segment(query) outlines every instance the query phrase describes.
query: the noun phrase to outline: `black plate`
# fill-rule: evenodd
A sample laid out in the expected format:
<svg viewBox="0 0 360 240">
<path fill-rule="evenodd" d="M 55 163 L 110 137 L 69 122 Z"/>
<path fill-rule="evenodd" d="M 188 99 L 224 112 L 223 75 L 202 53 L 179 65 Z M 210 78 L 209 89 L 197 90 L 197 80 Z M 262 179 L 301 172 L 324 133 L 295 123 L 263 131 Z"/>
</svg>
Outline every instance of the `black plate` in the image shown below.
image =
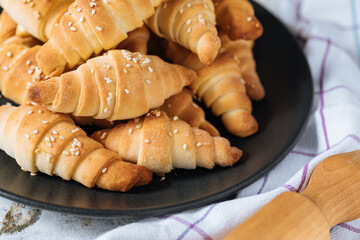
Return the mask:
<svg viewBox="0 0 360 240">
<path fill-rule="evenodd" d="M 199 169 L 192 171 L 176 170 L 166 176 L 164 182 L 156 177 L 152 183 L 147 186 L 133 189 L 126 193 L 111 192 L 99 189 L 89 189 L 73 181 L 69 182 L 64 181 L 57 177 L 52 177 L 42 174 L 33 177 L 28 173 L 23 172 L 13 159 L 7 156 L 4 152 L 0 152 L 0 195 L 14 201 L 40 208 L 59 212 L 86 216 L 101 217 L 144 217 L 179 211 L 201 206 L 228 197 L 257 180 L 283 159 L 292 148 L 298 139 L 306 123 L 312 100 L 312 81 L 310 71 L 306 60 L 297 42 L 284 26 L 260 5 L 254 4 L 257 15 L 264 27 L 264 35 L 256 42 L 255 55 L 258 66 L 258 71 L 266 90 L 266 99 L 253 105 L 255 116 L 259 123 L 260 128 L 257 134 L 246 139 L 240 139 L 229 134 L 222 128 L 219 119 L 213 118 L 208 114 L 209 118 L 219 129 L 224 137 L 228 138 L 232 144 L 244 150 L 244 161 L 230 168 L 222 168 L 218 167 L 212 170 Z M 5 103 L 4 98 L 1 103 Z"/>
</svg>

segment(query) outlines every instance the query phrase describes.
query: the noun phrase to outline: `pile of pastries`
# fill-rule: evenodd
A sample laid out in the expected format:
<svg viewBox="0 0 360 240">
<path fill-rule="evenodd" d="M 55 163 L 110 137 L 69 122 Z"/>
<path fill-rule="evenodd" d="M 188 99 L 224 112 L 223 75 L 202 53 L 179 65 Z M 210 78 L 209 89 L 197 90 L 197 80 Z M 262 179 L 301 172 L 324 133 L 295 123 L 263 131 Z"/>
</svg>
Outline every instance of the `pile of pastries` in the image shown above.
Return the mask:
<svg viewBox="0 0 360 240">
<path fill-rule="evenodd" d="M 215 116 L 219 116 L 227 131 L 239 137 L 246 137 L 258 132 L 257 120 L 252 115 L 252 100 L 258 101 L 264 98 L 265 93 L 256 71 L 256 65 L 252 53 L 253 41 L 262 35 L 263 29 L 254 12 L 252 5 L 246 0 L 13 0 L 0 0 L 0 4 L 4 11 L 0 14 L 0 90 L 4 97 L 20 105 L 19 107 L 4 105 L 0 107 L 0 148 L 13 157 L 21 168 L 34 176 L 38 172 L 61 177 L 65 180 L 74 180 L 88 187 L 97 187 L 114 191 L 126 191 L 135 186 L 147 185 L 152 179 L 153 174 L 165 174 L 176 168 L 193 169 L 197 167 L 212 169 L 216 165 L 225 167 L 231 166 L 241 158 L 243 151 L 230 145 L 228 140 L 220 136 L 219 131 L 205 119 L 204 110 L 194 102 L 194 98 L 203 103 Z M 160 56 L 147 55 L 149 36 L 157 36 L 156 42 L 162 51 Z M 96 125 L 100 129 L 88 137 L 81 125 Z"/>
</svg>

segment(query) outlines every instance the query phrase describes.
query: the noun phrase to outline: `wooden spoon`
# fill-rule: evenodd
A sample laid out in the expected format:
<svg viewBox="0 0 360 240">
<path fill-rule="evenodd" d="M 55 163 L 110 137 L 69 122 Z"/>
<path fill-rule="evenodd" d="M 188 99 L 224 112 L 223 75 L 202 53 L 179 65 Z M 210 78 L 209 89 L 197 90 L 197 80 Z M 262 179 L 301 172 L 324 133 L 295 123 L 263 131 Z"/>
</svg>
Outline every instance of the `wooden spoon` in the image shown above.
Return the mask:
<svg viewBox="0 0 360 240">
<path fill-rule="evenodd" d="M 290 239 L 294 240 L 313 239 L 330 239 L 330 231 L 331 227 L 343 222 L 351 221 L 360 217 L 360 150 L 339 154 L 328 157 L 317 166 L 316 166 L 311 176 L 308 186 L 302 193 L 290 192 L 284 192 L 278 196 L 230 233 L 224 239 L 229 240 L 254 239 L 258 240 L 267 239 Z"/>
</svg>

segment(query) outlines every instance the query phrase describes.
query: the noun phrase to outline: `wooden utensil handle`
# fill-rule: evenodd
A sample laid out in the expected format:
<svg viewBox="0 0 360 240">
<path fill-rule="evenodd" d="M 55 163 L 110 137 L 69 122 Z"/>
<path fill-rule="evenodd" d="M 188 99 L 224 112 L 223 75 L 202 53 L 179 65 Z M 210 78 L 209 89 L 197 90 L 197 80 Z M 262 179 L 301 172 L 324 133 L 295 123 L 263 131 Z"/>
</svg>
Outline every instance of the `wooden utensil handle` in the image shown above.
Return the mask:
<svg viewBox="0 0 360 240">
<path fill-rule="evenodd" d="M 264 239 L 269 240 L 290 239 L 294 240 L 313 239 L 330 239 L 330 227 L 326 219 L 321 211 L 310 199 L 303 195 L 292 192 L 286 192 L 279 195 L 263 208 L 247 220 L 239 227 L 225 237 L 225 240 L 245 240 L 253 239 L 260 240 Z"/>
</svg>

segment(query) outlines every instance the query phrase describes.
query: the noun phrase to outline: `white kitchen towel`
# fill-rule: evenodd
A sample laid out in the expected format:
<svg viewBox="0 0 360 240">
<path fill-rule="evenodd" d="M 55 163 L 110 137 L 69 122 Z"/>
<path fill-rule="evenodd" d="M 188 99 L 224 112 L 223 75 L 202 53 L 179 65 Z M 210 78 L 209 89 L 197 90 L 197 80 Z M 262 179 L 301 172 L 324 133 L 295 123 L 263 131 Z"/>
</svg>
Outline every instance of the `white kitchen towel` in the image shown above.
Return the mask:
<svg viewBox="0 0 360 240">
<path fill-rule="evenodd" d="M 301 191 L 306 185 L 311 172 L 320 161 L 333 154 L 356 150 L 360 145 L 360 0 L 259 0 L 258 2 L 279 18 L 303 44 L 303 49 L 310 65 L 314 82 L 314 100 L 310 118 L 304 134 L 291 152 L 280 164 L 258 181 L 239 192 L 236 199 L 213 204 L 185 212 L 147 219 L 142 221 L 118 227 L 100 236 L 97 240 L 140 239 L 220 239 L 235 227 L 280 193 L 286 191 Z M 331 230 L 331 239 L 360 239 L 360 219 L 352 222 L 339 224 Z"/>
</svg>

